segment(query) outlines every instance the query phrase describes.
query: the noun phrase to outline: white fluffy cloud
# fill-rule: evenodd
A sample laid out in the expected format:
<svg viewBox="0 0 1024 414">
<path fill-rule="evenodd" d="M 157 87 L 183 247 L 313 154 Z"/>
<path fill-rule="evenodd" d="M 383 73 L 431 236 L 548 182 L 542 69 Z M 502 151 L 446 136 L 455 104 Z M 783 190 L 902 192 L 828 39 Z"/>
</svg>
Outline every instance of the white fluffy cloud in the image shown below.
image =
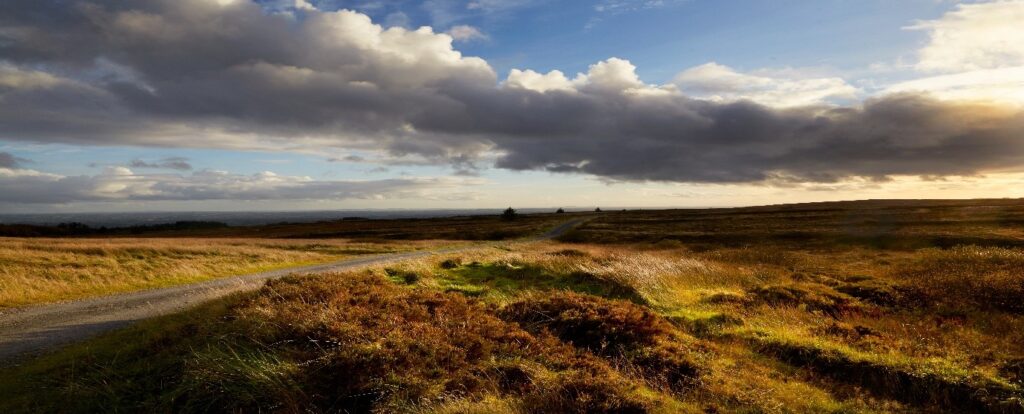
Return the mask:
<svg viewBox="0 0 1024 414">
<path fill-rule="evenodd" d="M 1016 66 L 1024 66 L 1024 4 L 1023 0 L 1002 0 L 985 3 L 969 4 L 959 4 L 955 10 L 945 14 L 937 20 L 921 21 L 907 28 L 914 30 L 923 30 L 929 32 L 929 42 L 920 52 L 917 67 L 928 71 L 955 72 Z"/>
<path fill-rule="evenodd" d="M 611 58 L 589 66 L 587 74 L 579 73 L 572 79 L 567 78 L 561 71 L 555 70 L 544 74 L 529 70 L 512 69 L 509 75 L 503 83 L 506 88 L 523 89 L 542 93 L 550 91 L 575 92 L 584 92 L 598 94 L 627 95 L 645 95 L 676 94 L 675 88 L 670 85 L 650 85 L 642 82 L 636 72 L 636 67 L 628 60 L 617 58 Z"/>
<path fill-rule="evenodd" d="M 560 71 L 554 70 L 546 74 L 539 73 L 535 71 L 527 69 L 526 70 L 512 69 L 504 83 L 508 87 L 530 90 L 543 93 L 549 91 L 574 91 L 575 87 L 574 82 L 570 80 Z"/>
<path fill-rule="evenodd" d="M 985 3 L 961 4 L 952 11 L 935 20 L 918 22 L 907 29 L 927 31 L 929 41 L 919 52 L 915 67 L 928 76 L 895 84 L 886 89 L 883 93 L 917 92 L 926 93 L 945 99 L 962 100 L 995 101 L 1024 106 L 1024 22 L 1024 0 L 1004 0 Z"/>
<path fill-rule="evenodd" d="M 1024 66 L 974 70 L 965 72 L 933 76 L 897 83 L 886 88 L 883 94 L 906 93 L 925 93 L 945 99 L 953 100 L 978 101 L 997 101 L 1012 105 L 1024 105 Z"/>
<path fill-rule="evenodd" d="M 750 100 L 767 105 L 784 107 L 814 105 L 836 101 L 852 101 L 858 98 L 860 91 L 839 77 L 825 77 L 803 76 L 800 72 L 762 71 L 751 73 L 741 73 L 727 66 L 712 62 L 685 70 L 677 75 L 673 81 L 684 93 L 698 98 L 729 102 L 741 100 Z"/>
</svg>

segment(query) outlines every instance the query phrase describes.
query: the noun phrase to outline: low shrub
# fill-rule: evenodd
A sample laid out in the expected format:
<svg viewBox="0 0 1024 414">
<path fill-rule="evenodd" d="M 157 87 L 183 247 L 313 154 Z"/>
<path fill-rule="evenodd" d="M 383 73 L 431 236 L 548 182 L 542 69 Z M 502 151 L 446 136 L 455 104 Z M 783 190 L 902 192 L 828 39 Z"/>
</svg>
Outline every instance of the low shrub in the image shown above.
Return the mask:
<svg viewBox="0 0 1024 414">
<path fill-rule="evenodd" d="M 498 314 L 502 319 L 516 322 L 529 332 L 549 333 L 570 344 L 615 362 L 618 366 L 637 370 L 645 377 L 678 389 L 692 383 L 699 377 L 701 370 L 685 343 L 695 343 L 694 339 L 687 342 L 670 322 L 644 308 L 630 302 L 564 292 L 543 298 L 517 302 L 504 307 Z"/>
<path fill-rule="evenodd" d="M 443 269 L 454 269 L 462 265 L 461 259 L 457 258 L 450 258 L 441 262 L 439 266 Z"/>
<path fill-rule="evenodd" d="M 414 284 L 420 280 L 420 275 L 414 272 L 407 272 L 402 275 L 402 277 L 403 281 L 407 284 Z"/>
</svg>

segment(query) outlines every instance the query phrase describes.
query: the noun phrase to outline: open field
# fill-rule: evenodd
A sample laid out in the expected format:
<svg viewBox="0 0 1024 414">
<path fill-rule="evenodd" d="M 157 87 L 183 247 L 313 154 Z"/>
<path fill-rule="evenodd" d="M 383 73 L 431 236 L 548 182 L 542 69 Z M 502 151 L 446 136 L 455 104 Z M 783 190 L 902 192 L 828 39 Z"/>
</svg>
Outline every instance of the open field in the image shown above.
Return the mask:
<svg viewBox="0 0 1024 414">
<path fill-rule="evenodd" d="M 197 282 L 214 278 L 310 264 L 323 263 L 361 255 L 384 253 L 429 247 L 437 243 L 427 242 L 357 242 L 345 240 L 288 240 L 223 238 L 0 238 L 0 308 L 51 302 Z"/>
<path fill-rule="evenodd" d="M 512 244 L 373 267 L 364 271 L 271 281 L 260 291 L 235 295 L 182 314 L 154 319 L 0 373 L 0 410 L 7 412 L 101 411 L 460 412 L 1024 412 L 1024 256 L 1020 201 L 999 201 L 831 204 L 752 209 L 606 212 L 563 237 L 562 241 Z"/>
</svg>

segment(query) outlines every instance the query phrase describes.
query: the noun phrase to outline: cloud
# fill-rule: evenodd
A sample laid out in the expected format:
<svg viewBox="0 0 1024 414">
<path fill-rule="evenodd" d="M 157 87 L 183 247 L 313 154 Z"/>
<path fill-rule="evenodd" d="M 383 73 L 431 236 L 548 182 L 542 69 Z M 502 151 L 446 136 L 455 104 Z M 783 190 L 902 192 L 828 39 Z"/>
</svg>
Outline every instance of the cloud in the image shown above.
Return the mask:
<svg viewBox="0 0 1024 414">
<path fill-rule="evenodd" d="M 483 40 L 487 40 L 488 36 L 475 27 L 467 25 L 457 25 L 449 29 L 446 33 L 450 35 L 455 41 L 462 42 L 469 42 Z"/>
<path fill-rule="evenodd" d="M 542 74 L 529 69 L 525 70 L 512 69 L 509 74 L 504 83 L 508 87 L 530 90 L 543 93 L 544 92 L 556 90 L 561 91 L 575 91 L 575 84 L 567 78 L 561 71 L 554 70 L 546 74 Z M 579 81 L 581 83 L 582 77 Z"/>
<path fill-rule="evenodd" d="M 414 30 L 376 25 L 366 15 L 351 11 L 305 11 L 302 19 L 271 12 L 246 0 L 224 6 L 210 0 L 91 1 L 58 8 L 55 0 L 10 0 L 0 3 L 0 69 L 0 139 L 99 145 L 146 145 L 346 153 L 377 153 L 384 159 L 446 163 L 463 172 L 475 171 L 480 163 L 493 159 L 498 168 L 598 175 L 613 180 L 697 182 L 833 182 L 851 177 L 882 179 L 891 175 L 964 175 L 1024 166 L 1024 113 L 1012 106 L 942 100 L 916 90 L 875 97 L 860 103 L 819 105 L 850 98 L 856 91 L 839 79 L 778 72 L 741 73 L 720 65 L 706 65 L 680 75 L 672 85 L 644 83 L 631 62 L 614 57 L 591 65 L 587 72 L 573 75 L 516 68 L 503 80 L 484 59 L 465 56 L 452 46 L 453 37 L 426 27 Z M 474 2 L 479 10 L 501 10 L 497 2 Z"/>
<path fill-rule="evenodd" d="M 1024 24 L 1024 0 L 1007 0 L 986 3 L 960 4 L 952 11 L 935 20 L 917 22 L 906 29 L 926 31 L 928 35 L 928 42 L 918 53 L 918 60 L 914 67 L 927 76 L 890 85 L 884 93 L 917 92 L 924 91 L 944 99 L 998 101 L 1013 105 L 1024 105 Z"/>
<path fill-rule="evenodd" d="M 593 28 L 602 23 L 607 16 L 613 16 L 631 12 L 654 9 L 677 5 L 684 3 L 689 0 L 602 0 L 597 2 L 592 9 L 597 13 L 589 19 L 583 28 L 588 30 Z"/>
<path fill-rule="evenodd" d="M 477 181 L 452 178 L 406 178 L 358 181 L 322 181 L 300 176 L 284 176 L 269 172 L 246 175 L 210 170 L 197 171 L 189 175 L 169 174 L 138 174 L 125 167 L 108 167 L 99 175 L 65 176 L 30 170 L 0 168 L 0 203 L 19 204 L 57 204 L 110 201 L 130 201 L 235 200 L 239 201 L 381 199 L 404 198 L 447 198 Z"/>
<path fill-rule="evenodd" d="M 0 168 L 10 169 L 14 169 L 19 168 L 24 163 L 29 162 L 29 160 L 22 158 L 6 152 L 0 152 Z"/>
<path fill-rule="evenodd" d="M 147 162 L 140 159 L 136 159 L 129 163 L 129 167 L 134 168 L 167 169 L 178 170 L 183 171 L 192 170 L 192 166 L 185 157 L 168 157 L 152 162 Z"/>
<path fill-rule="evenodd" d="M 937 20 L 920 21 L 906 28 L 912 30 L 921 30 L 929 32 L 929 43 L 919 51 L 918 69 L 929 71 L 951 72 L 990 69 L 1012 66 L 1024 66 L 1024 27 L 1021 23 L 1024 19 L 1024 0 L 1004 0 L 982 3 L 957 5 L 955 10 L 947 13 Z"/>
<path fill-rule="evenodd" d="M 559 132 L 538 140 L 529 134 L 502 142 L 506 154 L 497 162 L 500 167 L 522 170 L 543 169 L 554 172 L 576 172 L 623 180 L 639 180 L 722 183 L 799 181 L 808 182 L 832 182 L 852 177 L 883 178 L 894 175 L 969 175 L 984 171 L 1019 168 L 1024 162 L 1024 143 L 1019 138 L 1024 129 L 1024 113 L 980 104 L 953 104 L 918 95 L 897 95 L 869 100 L 859 107 L 811 108 L 780 110 L 749 102 L 718 104 L 671 96 L 656 99 L 630 98 L 592 100 L 585 96 L 562 95 L 558 99 L 581 100 L 591 107 L 586 114 L 552 111 L 566 107 L 552 103 L 544 115 L 536 114 L 534 119 L 549 119 L 552 125 L 536 124 L 532 128 Z M 515 129 L 529 131 L 529 127 L 519 124 Z"/>
<path fill-rule="evenodd" d="M 771 73 L 766 71 L 750 74 L 741 73 L 729 67 L 714 62 L 710 62 L 678 73 L 673 81 L 682 91 L 690 96 L 724 102 L 733 102 L 746 99 L 770 106 L 783 107 L 814 105 L 838 101 L 850 102 L 856 100 L 861 92 L 855 87 L 838 77 L 817 77 L 807 76 L 797 71 Z"/>
<path fill-rule="evenodd" d="M 940 98 L 951 100 L 986 101 L 998 101 L 1010 105 L 1022 105 L 1024 101 L 1024 66 L 990 69 L 985 69 L 926 77 L 897 83 L 887 87 L 883 94 L 904 93 L 927 93 Z"/>
</svg>

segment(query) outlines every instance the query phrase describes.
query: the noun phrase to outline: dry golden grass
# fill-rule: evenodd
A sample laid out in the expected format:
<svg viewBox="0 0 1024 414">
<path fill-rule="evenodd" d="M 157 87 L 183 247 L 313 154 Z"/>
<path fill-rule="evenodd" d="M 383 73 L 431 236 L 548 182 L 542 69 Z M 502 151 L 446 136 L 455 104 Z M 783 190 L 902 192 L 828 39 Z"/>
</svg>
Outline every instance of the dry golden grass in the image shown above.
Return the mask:
<svg viewBox="0 0 1024 414">
<path fill-rule="evenodd" d="M 393 392 L 422 391 L 364 408 L 368 411 L 450 412 L 571 412 L 587 403 L 615 411 L 627 406 L 637 412 L 914 412 L 927 411 L 1024 413 L 1024 252 L 1019 225 L 1024 209 L 1010 202 L 979 217 L 958 203 L 919 210 L 898 203 L 862 211 L 812 209 L 694 213 L 689 212 L 611 213 L 584 227 L 574 242 L 512 243 L 373 267 L 362 273 L 272 284 L 291 293 L 243 297 L 224 303 L 239 319 L 192 316 L 188 325 L 161 329 L 151 325 L 152 347 L 164 349 L 176 332 L 202 331 L 218 323 L 219 342 L 194 339 L 195 355 L 155 358 L 165 376 L 214 371 L 202 381 L 222 380 L 218 398 L 261 398 L 267 408 L 290 401 L 272 396 L 302 382 L 266 382 L 282 372 L 295 381 L 311 381 L 300 373 L 360 348 L 370 356 L 347 359 L 343 370 L 314 370 L 317 376 L 366 371 L 365 363 L 388 369 L 354 385 L 403 384 Z M 130 382 L 119 375 L 140 367 L 115 357 L 114 340 L 94 346 L 106 354 L 82 351 L 61 355 L 0 378 L 1 392 L 34 370 L 33 378 L 62 384 L 25 398 L 45 406 L 55 397 L 80 397 L 83 403 L 146 401 L 157 404 L 174 396 Z M 255 341 L 260 354 L 232 353 L 239 338 L 251 338 L 263 331 L 275 334 Z M 458 369 L 459 375 L 445 373 L 462 354 L 489 356 Z M 465 343 L 470 337 L 501 338 L 512 333 L 527 335 L 512 343 L 502 340 Z M 530 378 L 531 389 L 525 393 L 500 378 Z M 891 234 L 870 233 L 881 222 L 897 222 Z M 121 387 L 133 389 L 138 395 L 103 394 Z M 582 361 L 600 371 L 571 371 Z M 444 369 L 421 370 L 423 362 L 440 363 Z M 181 357 L 193 362 L 183 372 L 178 364 Z M 404 371 L 392 371 L 396 363 L 406 364 Z M 102 368 L 77 370 L 88 363 Z M 342 348 L 329 341 L 350 341 Z M 239 311 L 257 312 L 246 319 Z"/>
<path fill-rule="evenodd" d="M 107 238 L 95 239 L 0 238 L 0 308 L 59 301 L 195 282 L 216 278 L 300 265 L 329 262 L 356 255 L 380 253 L 430 246 L 432 242 L 409 242 L 400 244 L 355 242 L 343 240 L 200 239 L 178 238 Z"/>
<path fill-rule="evenodd" d="M 783 249 L 773 245 L 714 249 L 695 253 L 685 247 L 659 248 L 647 245 L 563 244 L 550 242 L 477 251 L 457 257 L 440 256 L 401 264 L 390 272 L 416 274 L 414 286 L 461 291 L 502 306 L 520 300 L 545 301 L 545 289 L 591 290 L 577 278 L 564 278 L 553 284 L 538 283 L 545 278 L 584 274 L 636 293 L 636 299 L 714 344 L 715 357 L 705 361 L 711 368 L 691 403 L 704 399 L 742 402 L 767 412 L 806 411 L 884 411 L 905 409 L 884 384 L 870 382 L 917 377 L 930 388 L 906 388 L 913 404 L 943 403 L 942 398 L 955 398 L 959 386 L 975 387 L 978 393 L 1020 392 L 1020 386 L 1008 385 L 1005 368 L 1024 357 L 1024 317 L 1011 305 L 1020 301 L 1020 250 L 992 247 L 890 251 L 855 246 L 834 251 Z M 786 350 L 821 356 L 814 367 L 773 354 L 783 344 Z M 849 382 L 829 369 L 854 365 L 866 370 L 863 383 Z M 895 303 L 877 304 L 878 294 L 908 292 Z M 967 402 L 961 409 L 973 409 L 986 402 Z M 459 265 L 452 270 L 441 264 L 446 260 Z"/>
</svg>

